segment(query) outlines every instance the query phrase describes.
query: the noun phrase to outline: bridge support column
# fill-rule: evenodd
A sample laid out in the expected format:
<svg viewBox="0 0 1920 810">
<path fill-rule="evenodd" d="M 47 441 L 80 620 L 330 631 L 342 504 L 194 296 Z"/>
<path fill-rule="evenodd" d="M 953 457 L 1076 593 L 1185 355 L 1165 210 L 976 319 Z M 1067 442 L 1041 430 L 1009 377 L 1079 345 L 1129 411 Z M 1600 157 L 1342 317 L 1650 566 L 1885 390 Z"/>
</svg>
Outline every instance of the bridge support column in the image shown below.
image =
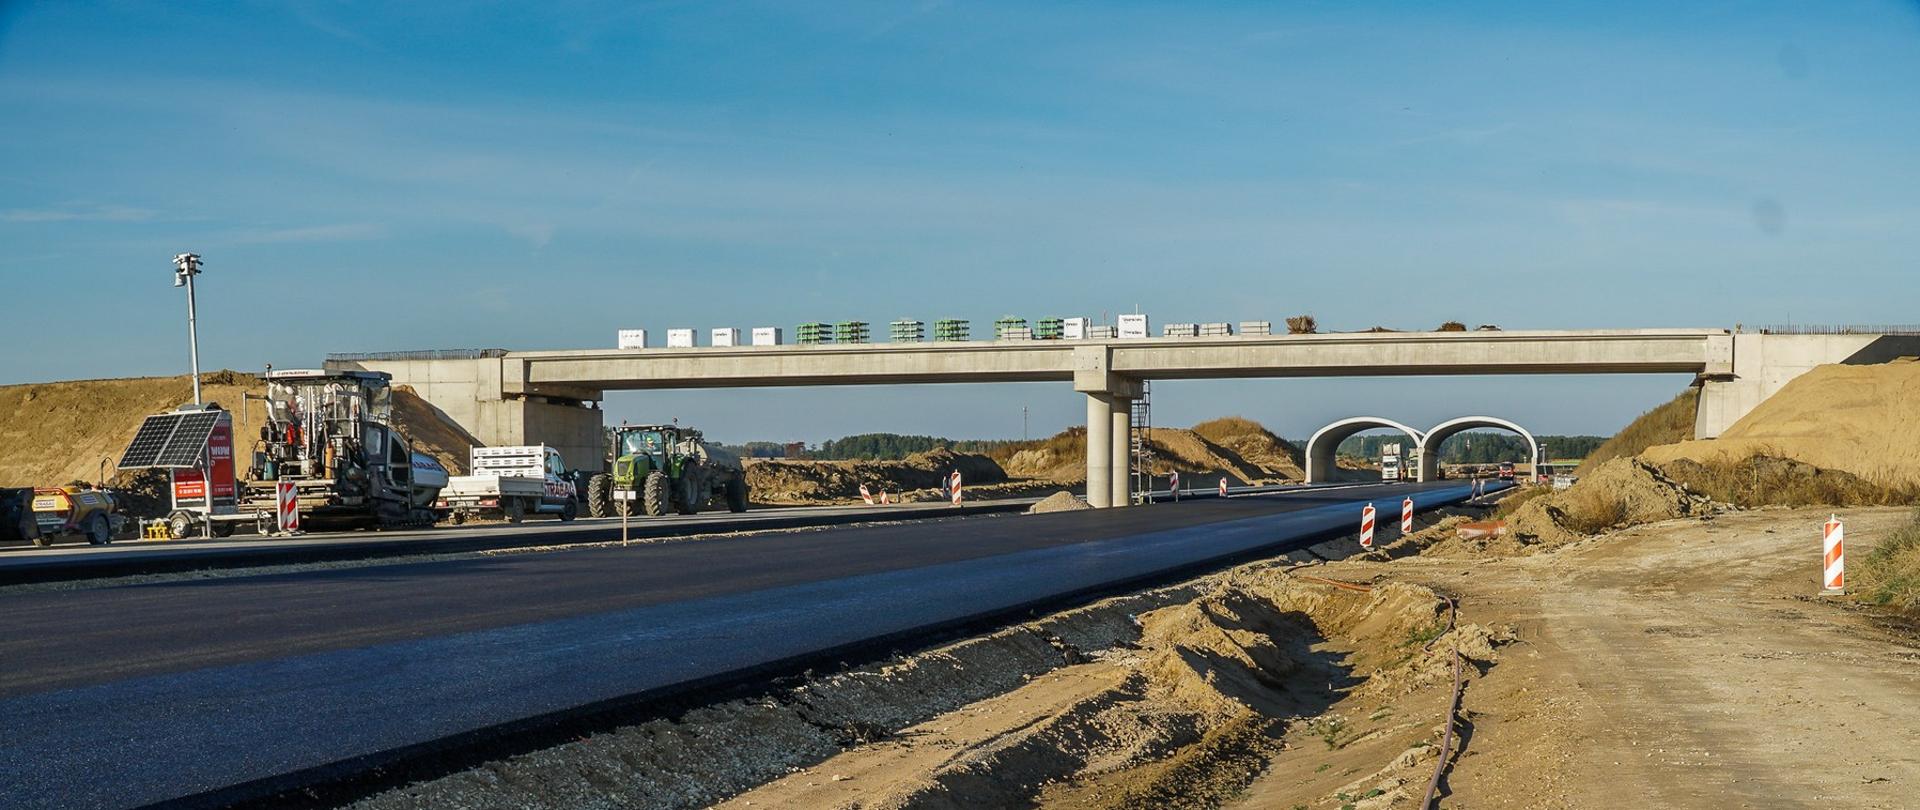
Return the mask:
<svg viewBox="0 0 1920 810">
<path fill-rule="evenodd" d="M 1130 506 L 1132 477 L 1130 473 L 1131 437 L 1131 398 L 1113 397 L 1110 415 L 1109 449 L 1110 465 L 1110 506 Z"/>
<path fill-rule="evenodd" d="M 1096 508 L 1105 508 L 1112 505 L 1113 444 L 1112 439 L 1112 397 L 1105 394 L 1088 393 L 1087 397 L 1086 448 L 1086 497 L 1089 505 Z"/>
</svg>

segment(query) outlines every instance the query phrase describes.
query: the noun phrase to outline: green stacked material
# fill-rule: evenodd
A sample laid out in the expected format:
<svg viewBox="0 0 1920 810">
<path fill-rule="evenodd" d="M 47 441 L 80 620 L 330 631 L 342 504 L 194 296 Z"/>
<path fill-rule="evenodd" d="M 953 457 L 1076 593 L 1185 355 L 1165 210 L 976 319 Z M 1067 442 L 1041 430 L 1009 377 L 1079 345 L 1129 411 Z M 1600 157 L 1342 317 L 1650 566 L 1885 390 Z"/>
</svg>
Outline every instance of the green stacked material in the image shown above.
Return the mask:
<svg viewBox="0 0 1920 810">
<path fill-rule="evenodd" d="M 869 342 L 869 323 L 861 321 L 845 321 L 834 324 L 834 342 L 843 343 L 863 344 Z"/>
<path fill-rule="evenodd" d="M 897 343 L 922 342 L 925 338 L 925 327 L 922 321 L 909 319 L 893 320 L 890 325 L 890 341 Z"/>
<path fill-rule="evenodd" d="M 829 343 L 833 342 L 832 326 L 823 322 L 808 322 L 797 325 L 795 331 L 797 343 L 804 345 Z"/>
<path fill-rule="evenodd" d="M 1055 340 L 1063 338 L 1063 318 L 1049 317 L 1038 319 L 1035 324 L 1033 338 L 1043 340 Z"/>
<path fill-rule="evenodd" d="M 1012 316 L 1006 316 L 995 321 L 995 333 L 996 339 L 1004 340 L 1015 336 L 1015 329 L 1020 331 L 1022 337 L 1030 337 L 1030 333 L 1025 333 L 1028 328 L 1026 319 Z"/>
<path fill-rule="evenodd" d="M 970 340 L 970 326 L 969 321 L 961 319 L 941 319 L 934 322 L 935 333 L 934 340 L 938 342 L 965 342 Z"/>
</svg>

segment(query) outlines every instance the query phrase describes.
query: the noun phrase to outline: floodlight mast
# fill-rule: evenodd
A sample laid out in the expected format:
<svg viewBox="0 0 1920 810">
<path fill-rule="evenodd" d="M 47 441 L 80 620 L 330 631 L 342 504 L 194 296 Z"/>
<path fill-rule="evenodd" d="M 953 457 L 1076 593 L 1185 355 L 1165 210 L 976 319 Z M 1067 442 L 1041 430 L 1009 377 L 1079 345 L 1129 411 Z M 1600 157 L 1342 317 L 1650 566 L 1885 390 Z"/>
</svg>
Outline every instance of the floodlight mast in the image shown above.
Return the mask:
<svg viewBox="0 0 1920 810">
<path fill-rule="evenodd" d="M 194 405 L 198 406 L 203 405 L 197 347 L 197 326 L 194 278 L 200 273 L 201 259 L 197 254 L 183 253 L 175 256 L 173 260 L 176 267 L 174 282 L 175 287 L 186 287 L 187 298 L 191 373 Z"/>
</svg>

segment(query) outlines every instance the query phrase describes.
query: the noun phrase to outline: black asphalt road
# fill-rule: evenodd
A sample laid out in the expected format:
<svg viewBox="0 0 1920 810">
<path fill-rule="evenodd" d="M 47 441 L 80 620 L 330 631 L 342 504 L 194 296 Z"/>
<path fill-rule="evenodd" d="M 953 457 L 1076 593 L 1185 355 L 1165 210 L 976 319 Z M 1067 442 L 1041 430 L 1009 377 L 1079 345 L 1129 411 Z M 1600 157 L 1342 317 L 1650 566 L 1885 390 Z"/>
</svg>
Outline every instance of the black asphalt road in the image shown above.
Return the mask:
<svg viewBox="0 0 1920 810">
<path fill-rule="evenodd" d="M 1349 526 L 1369 498 L 1390 514 L 1408 493 L 1425 509 L 1465 497 L 1464 483 L 1361 487 L 1024 517 L 987 516 L 660 544 L 82 590 L 1 595 L 0 798 L 14 807 L 122 807 L 191 796 L 413 746 L 465 732 L 684 686 L 987 616 Z"/>
<path fill-rule="evenodd" d="M 363 559 L 616 540 L 622 538 L 622 520 L 584 518 L 567 523 L 541 516 L 516 525 L 501 523 L 415 530 L 326 532 L 289 537 L 262 537 L 246 533 L 223 539 L 145 540 L 122 541 L 106 546 L 90 546 L 78 540 L 41 548 L 19 543 L 0 547 L 0 586 L 212 568 L 232 568 L 294 563 Z M 929 502 L 883 506 L 762 507 L 743 514 L 712 512 L 689 516 L 634 517 L 625 530 L 632 539 L 649 539 L 701 534 L 775 530 L 974 514 L 1019 511 L 1036 498 L 970 502 L 960 506 Z"/>
</svg>

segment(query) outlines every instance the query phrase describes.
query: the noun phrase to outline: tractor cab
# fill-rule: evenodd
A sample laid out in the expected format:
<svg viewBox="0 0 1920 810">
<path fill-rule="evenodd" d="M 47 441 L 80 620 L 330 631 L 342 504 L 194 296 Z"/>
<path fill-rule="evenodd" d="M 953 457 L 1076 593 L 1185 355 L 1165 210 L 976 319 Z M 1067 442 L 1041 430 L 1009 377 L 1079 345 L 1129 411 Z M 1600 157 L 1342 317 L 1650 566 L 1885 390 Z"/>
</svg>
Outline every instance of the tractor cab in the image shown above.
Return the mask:
<svg viewBox="0 0 1920 810">
<path fill-rule="evenodd" d="M 680 460 L 675 450 L 681 440 L 680 429 L 674 425 L 623 426 L 616 431 L 613 470 L 615 481 L 624 486 L 630 486 L 656 469 L 672 477 L 679 477 Z"/>
</svg>

